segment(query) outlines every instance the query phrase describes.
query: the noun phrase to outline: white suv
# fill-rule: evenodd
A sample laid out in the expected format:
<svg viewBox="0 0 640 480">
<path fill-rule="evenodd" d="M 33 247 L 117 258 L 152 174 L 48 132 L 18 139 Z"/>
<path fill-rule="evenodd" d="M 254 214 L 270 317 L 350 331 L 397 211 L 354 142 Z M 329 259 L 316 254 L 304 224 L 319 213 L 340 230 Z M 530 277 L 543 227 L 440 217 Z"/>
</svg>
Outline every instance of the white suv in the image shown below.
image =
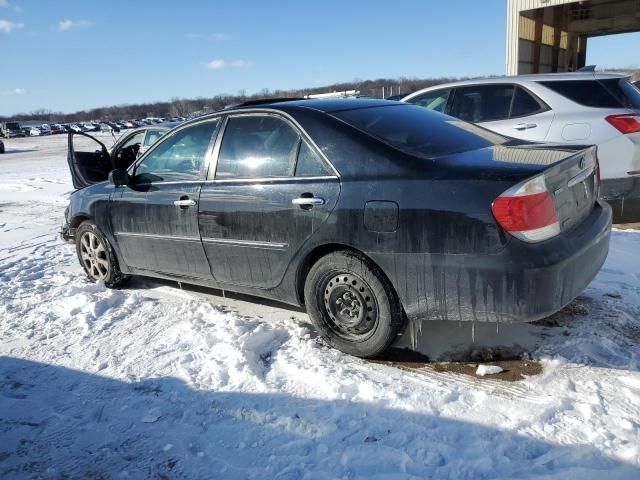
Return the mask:
<svg viewBox="0 0 640 480">
<path fill-rule="evenodd" d="M 640 222 L 640 90 L 619 74 L 579 73 L 526 75 L 473 80 L 439 85 L 408 94 L 402 101 L 417 104 L 479 125 L 506 136 L 537 142 L 597 145 L 602 181 L 602 196 L 613 206 L 615 222 Z"/>
</svg>

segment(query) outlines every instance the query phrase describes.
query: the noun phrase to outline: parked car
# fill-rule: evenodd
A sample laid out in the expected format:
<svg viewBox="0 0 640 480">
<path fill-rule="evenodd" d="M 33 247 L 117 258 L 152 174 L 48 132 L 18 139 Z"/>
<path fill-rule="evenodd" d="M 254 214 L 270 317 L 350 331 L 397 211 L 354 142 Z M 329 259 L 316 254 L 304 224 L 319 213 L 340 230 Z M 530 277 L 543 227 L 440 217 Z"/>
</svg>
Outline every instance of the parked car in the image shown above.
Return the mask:
<svg viewBox="0 0 640 480">
<path fill-rule="evenodd" d="M 531 141 L 571 144 L 594 144 L 598 146 L 598 155 L 602 168 L 602 196 L 613 206 L 615 222 L 640 221 L 640 93 L 623 75 L 582 73 L 525 75 L 464 81 L 427 88 L 406 96 L 403 101 L 426 107 L 477 124 L 500 134 Z"/>
<path fill-rule="evenodd" d="M 5 146 L 2 140 L 0 138 L 0 153 L 5 153 Z"/>
<path fill-rule="evenodd" d="M 26 135 L 25 131 L 21 128 L 8 128 L 7 130 L 7 134 L 8 138 L 10 138 L 25 137 Z"/>
<path fill-rule="evenodd" d="M 38 128 L 34 127 L 23 127 L 23 130 L 26 136 L 39 136 L 41 135 L 41 131 Z"/>
<path fill-rule="evenodd" d="M 26 135 L 22 128 L 18 122 L 6 122 L 4 125 L 5 133 L 8 138 L 25 137 Z"/>
<path fill-rule="evenodd" d="M 115 166 L 106 149 L 96 140 L 98 151 L 76 151 L 70 139 L 69 163 L 76 192 L 71 194 L 61 237 L 75 243 L 78 258 L 89 278 L 111 287 L 122 285 L 130 275 L 145 275 L 220 288 L 305 306 L 317 330 L 329 344 L 351 354 L 366 357 L 379 355 L 395 340 L 407 321 L 440 320 L 467 321 L 534 321 L 556 312 L 578 295 L 595 276 L 607 256 L 611 224 L 611 208 L 598 200 L 599 178 L 595 147 L 538 145 L 510 139 L 457 119 L 406 103 L 356 99 L 253 103 L 204 116 L 174 128 L 125 170 Z"/>
<path fill-rule="evenodd" d="M 40 135 L 51 135 L 51 131 L 49 127 L 47 126 L 41 125 L 43 126 L 35 127 L 40 131 Z"/>
<path fill-rule="evenodd" d="M 52 124 L 50 128 L 50 133 L 53 134 L 60 134 L 65 133 L 65 129 L 59 124 Z"/>
</svg>

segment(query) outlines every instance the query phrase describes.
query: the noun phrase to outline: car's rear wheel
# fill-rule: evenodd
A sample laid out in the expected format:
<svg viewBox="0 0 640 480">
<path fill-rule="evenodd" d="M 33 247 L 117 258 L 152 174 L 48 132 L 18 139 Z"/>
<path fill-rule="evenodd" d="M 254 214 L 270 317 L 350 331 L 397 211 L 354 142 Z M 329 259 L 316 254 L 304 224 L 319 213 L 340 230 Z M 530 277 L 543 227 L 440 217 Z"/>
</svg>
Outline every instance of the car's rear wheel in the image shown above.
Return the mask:
<svg viewBox="0 0 640 480">
<path fill-rule="evenodd" d="M 385 351 L 395 339 L 405 322 L 405 317 L 399 300 L 391 285 L 379 268 L 363 256 L 355 252 L 347 251 L 338 251 L 322 257 L 312 266 L 306 279 L 304 292 L 305 304 L 311 320 L 320 334 L 328 344 L 346 353 L 360 357 L 370 357 L 378 355 Z"/>
<path fill-rule="evenodd" d="M 127 281 L 129 277 L 121 272 L 113 250 L 107 240 L 94 223 L 89 221 L 85 221 L 77 228 L 75 236 L 76 250 L 79 260 L 89 279 L 94 282 L 103 282 L 107 287 L 112 288 L 118 287 L 122 285 Z"/>
</svg>

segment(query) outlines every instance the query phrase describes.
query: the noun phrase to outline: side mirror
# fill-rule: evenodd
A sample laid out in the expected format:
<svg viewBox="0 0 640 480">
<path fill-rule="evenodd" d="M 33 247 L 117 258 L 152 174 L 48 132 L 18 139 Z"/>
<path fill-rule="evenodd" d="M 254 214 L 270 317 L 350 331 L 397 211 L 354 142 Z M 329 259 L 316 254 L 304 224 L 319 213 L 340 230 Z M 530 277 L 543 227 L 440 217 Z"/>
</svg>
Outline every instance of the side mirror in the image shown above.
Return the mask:
<svg viewBox="0 0 640 480">
<path fill-rule="evenodd" d="M 125 170 L 119 169 L 114 169 L 109 173 L 108 178 L 110 184 L 115 186 L 119 186 L 128 185 L 130 182 L 130 177 L 129 173 Z"/>
</svg>

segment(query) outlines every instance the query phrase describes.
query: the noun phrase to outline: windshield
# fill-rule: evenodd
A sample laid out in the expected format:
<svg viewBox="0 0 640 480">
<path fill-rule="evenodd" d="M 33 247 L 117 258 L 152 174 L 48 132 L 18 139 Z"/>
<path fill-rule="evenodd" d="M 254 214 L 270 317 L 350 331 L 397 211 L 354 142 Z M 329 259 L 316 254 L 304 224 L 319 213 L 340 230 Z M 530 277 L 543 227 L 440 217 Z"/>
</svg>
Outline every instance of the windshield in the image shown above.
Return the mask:
<svg viewBox="0 0 640 480">
<path fill-rule="evenodd" d="M 394 105 L 366 108 L 336 112 L 331 115 L 401 150 L 424 157 L 433 158 L 507 143 L 510 139 L 469 123 L 414 105 Z"/>
</svg>

